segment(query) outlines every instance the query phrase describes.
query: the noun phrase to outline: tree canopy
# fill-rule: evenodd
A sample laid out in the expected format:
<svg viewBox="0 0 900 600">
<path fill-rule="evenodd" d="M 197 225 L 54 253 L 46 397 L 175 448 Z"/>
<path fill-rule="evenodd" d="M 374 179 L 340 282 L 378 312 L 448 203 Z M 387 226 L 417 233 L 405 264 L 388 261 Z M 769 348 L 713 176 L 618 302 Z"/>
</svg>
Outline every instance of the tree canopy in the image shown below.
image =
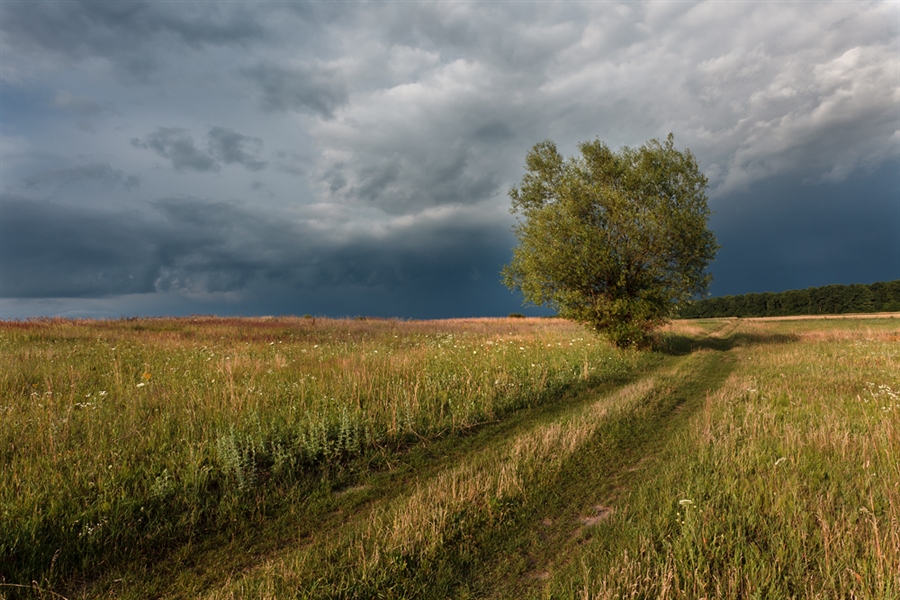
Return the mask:
<svg viewBox="0 0 900 600">
<path fill-rule="evenodd" d="M 900 311 L 900 280 L 868 284 L 832 285 L 777 292 L 749 293 L 741 295 L 707 298 L 691 302 L 681 308 L 678 317 L 685 318 L 749 317 L 759 317 L 888 312 Z"/>
<path fill-rule="evenodd" d="M 712 278 L 705 270 L 719 248 L 712 232 L 708 229 L 707 182 L 690 150 L 677 151 L 671 133 L 665 142 L 651 140 L 637 149 L 625 147 L 615 152 L 599 140 L 579 144 L 580 156 L 563 158 L 552 141 L 538 142 L 526 156 L 526 172 L 520 184 L 510 189 L 511 211 L 521 215 L 514 231 L 518 239 L 511 263 L 502 269 L 503 281 L 509 288 L 521 290 L 526 302 L 551 307 L 564 317 L 579 321 L 606 335 L 619 346 L 642 345 L 650 333 L 674 313 L 680 303 L 704 293 Z"/>
</svg>

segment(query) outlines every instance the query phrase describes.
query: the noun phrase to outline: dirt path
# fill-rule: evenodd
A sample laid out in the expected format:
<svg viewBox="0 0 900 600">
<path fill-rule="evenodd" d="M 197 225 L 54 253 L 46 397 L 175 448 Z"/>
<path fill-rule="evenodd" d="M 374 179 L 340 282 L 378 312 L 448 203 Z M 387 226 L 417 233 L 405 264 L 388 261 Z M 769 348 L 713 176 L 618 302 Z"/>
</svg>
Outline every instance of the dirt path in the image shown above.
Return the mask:
<svg viewBox="0 0 900 600">
<path fill-rule="evenodd" d="M 544 581 L 556 570 L 569 565 L 579 546 L 591 538 L 596 526 L 604 522 L 623 507 L 629 489 L 648 475 L 669 438 L 684 427 L 709 393 L 721 385 L 732 370 L 733 358 L 725 352 L 703 351 L 683 358 L 671 375 L 660 382 L 658 393 L 645 413 L 638 418 L 630 418 L 619 424 L 619 435 L 600 435 L 575 455 L 560 471 L 554 484 L 556 490 L 544 495 L 541 502 L 535 504 L 505 545 L 507 552 L 494 558 L 481 575 L 484 597 L 501 598 L 540 596 Z"/>
<path fill-rule="evenodd" d="M 734 362 L 726 351 L 707 350 L 671 358 L 637 382 L 612 390 L 586 391 L 552 407 L 525 412 L 493 428 L 487 428 L 464 447 L 454 443 L 432 450 L 431 459 L 404 473 L 371 478 L 363 489 L 370 499 L 343 514 L 345 521 L 321 532 L 302 548 L 294 546 L 256 566 L 246 577 L 251 583 L 210 598 L 240 597 L 256 587 L 270 588 L 286 576 L 270 577 L 270 572 L 290 573 L 300 584 L 321 586 L 324 596 L 351 597 L 476 597 L 519 598 L 539 594 L 544 578 L 567 565 L 578 546 L 588 540 L 597 526 L 619 510 L 629 488 L 648 474 L 669 437 L 686 425 L 709 391 L 716 389 L 726 378 Z M 536 454 L 549 452 L 536 466 L 520 456 L 519 449 Z"/>
<path fill-rule="evenodd" d="M 156 587 L 151 596 L 204 598 L 345 597 L 473 597 L 520 598 L 539 594 L 544 579 L 569 563 L 578 546 L 588 540 L 599 526 L 621 509 L 628 490 L 648 474 L 668 439 L 686 425 L 709 391 L 718 388 L 734 365 L 727 341 L 740 324 L 735 320 L 713 334 L 717 342 L 690 354 L 666 356 L 635 380 L 574 390 L 554 402 L 518 412 L 466 435 L 434 440 L 394 457 L 386 470 L 360 473 L 338 488 L 313 490 L 307 514 L 296 516 L 292 533 L 284 531 L 284 525 L 264 523 L 257 540 L 233 540 L 226 545 L 193 552 L 187 569 L 183 557 L 154 567 L 154 581 L 170 573 L 172 586 Z M 119 597 L 110 588 L 105 595 Z"/>
</svg>

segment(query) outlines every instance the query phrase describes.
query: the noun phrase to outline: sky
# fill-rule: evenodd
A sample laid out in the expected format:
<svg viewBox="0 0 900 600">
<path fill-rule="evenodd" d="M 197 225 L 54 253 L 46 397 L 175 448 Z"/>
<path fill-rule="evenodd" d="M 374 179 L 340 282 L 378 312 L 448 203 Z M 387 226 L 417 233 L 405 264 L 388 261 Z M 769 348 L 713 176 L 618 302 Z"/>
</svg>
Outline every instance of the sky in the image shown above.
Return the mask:
<svg viewBox="0 0 900 600">
<path fill-rule="evenodd" d="M 674 134 L 676 147 L 693 151 L 709 181 L 710 226 L 722 248 L 711 266 L 713 296 L 900 279 L 900 2 L 384 2 L 1 1 L 0 15 L 0 318 L 161 316 L 186 314 L 366 316 L 421 318 L 547 314 L 501 284 L 499 272 L 516 244 L 508 190 L 522 179 L 528 149 L 549 138 L 569 157 L 580 142 L 598 139 L 615 149 Z"/>
</svg>

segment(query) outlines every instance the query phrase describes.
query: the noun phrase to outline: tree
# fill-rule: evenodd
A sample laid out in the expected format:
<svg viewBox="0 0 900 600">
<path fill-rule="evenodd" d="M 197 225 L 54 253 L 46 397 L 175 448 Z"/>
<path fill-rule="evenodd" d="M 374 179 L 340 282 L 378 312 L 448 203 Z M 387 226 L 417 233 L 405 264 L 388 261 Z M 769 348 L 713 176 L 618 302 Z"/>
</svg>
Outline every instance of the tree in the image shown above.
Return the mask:
<svg viewBox="0 0 900 600">
<path fill-rule="evenodd" d="M 580 156 L 564 159 L 550 140 L 536 144 L 526 157 L 526 172 L 520 184 L 510 189 L 511 212 L 522 214 L 514 230 L 520 244 L 514 249 L 511 263 L 502 269 L 503 282 L 512 289 L 520 289 L 527 303 L 551 307 L 564 317 L 580 322 L 606 335 L 619 347 L 646 344 L 652 331 L 673 314 L 679 304 L 705 292 L 712 277 L 705 270 L 719 248 L 712 232 L 708 229 L 707 182 L 690 150 L 677 151 L 671 133 L 663 144 L 654 139 L 639 148 L 624 147 L 615 153 L 599 140 L 579 144 Z"/>
</svg>

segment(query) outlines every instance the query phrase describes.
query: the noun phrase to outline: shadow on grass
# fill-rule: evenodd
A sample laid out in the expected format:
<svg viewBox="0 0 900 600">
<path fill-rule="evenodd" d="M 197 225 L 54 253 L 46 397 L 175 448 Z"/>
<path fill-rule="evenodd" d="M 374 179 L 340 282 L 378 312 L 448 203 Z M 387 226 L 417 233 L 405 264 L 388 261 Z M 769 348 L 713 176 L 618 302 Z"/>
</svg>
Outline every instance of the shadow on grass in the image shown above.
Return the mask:
<svg viewBox="0 0 900 600">
<path fill-rule="evenodd" d="M 666 355 L 681 356 L 700 350 L 728 351 L 737 346 L 749 346 L 792 343 L 798 341 L 799 337 L 794 335 L 784 334 L 735 333 L 725 337 L 715 337 L 709 336 L 699 339 L 681 335 L 670 335 L 662 338 L 654 344 L 653 349 Z"/>
</svg>

